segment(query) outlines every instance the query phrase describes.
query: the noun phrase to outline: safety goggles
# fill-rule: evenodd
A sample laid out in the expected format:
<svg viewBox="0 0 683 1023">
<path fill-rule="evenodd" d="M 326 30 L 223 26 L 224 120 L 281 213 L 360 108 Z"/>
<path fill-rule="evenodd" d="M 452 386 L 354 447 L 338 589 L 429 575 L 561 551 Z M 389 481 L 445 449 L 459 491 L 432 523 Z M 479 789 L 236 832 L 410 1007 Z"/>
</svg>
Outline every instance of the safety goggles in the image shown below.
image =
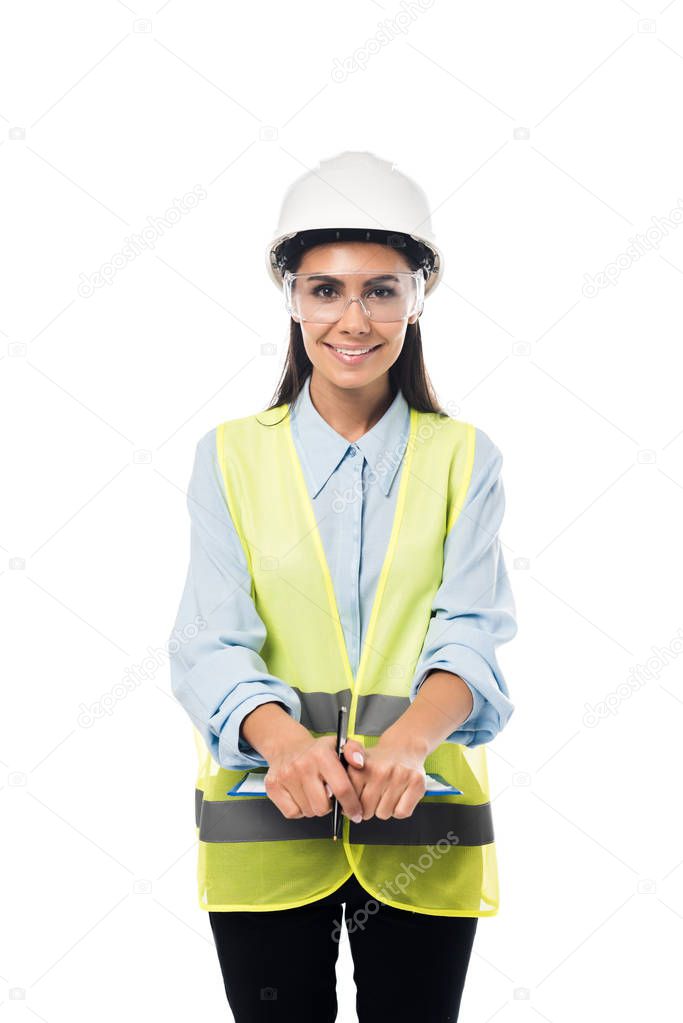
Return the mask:
<svg viewBox="0 0 683 1023">
<path fill-rule="evenodd" d="M 424 300 L 424 275 L 422 269 L 414 271 L 368 272 L 292 273 L 286 270 L 283 276 L 283 287 L 286 305 L 290 314 L 302 321 L 316 323 L 334 323 L 341 319 L 351 302 L 357 301 L 367 318 L 379 322 L 390 322 L 399 321 L 422 311 Z M 362 291 L 352 294 L 354 282 Z"/>
</svg>

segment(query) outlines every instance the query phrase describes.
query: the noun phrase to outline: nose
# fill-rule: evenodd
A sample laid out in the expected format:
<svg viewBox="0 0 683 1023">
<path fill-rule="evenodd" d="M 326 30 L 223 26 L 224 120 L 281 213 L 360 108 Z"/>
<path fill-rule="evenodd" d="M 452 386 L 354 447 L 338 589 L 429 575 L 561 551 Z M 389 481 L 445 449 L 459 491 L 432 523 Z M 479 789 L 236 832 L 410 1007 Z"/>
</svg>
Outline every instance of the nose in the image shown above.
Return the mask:
<svg viewBox="0 0 683 1023">
<path fill-rule="evenodd" d="M 338 323 L 338 328 L 341 332 L 357 334 L 367 334 L 371 333 L 371 325 L 369 319 L 365 314 L 358 298 L 351 298 L 345 311 Z"/>
</svg>

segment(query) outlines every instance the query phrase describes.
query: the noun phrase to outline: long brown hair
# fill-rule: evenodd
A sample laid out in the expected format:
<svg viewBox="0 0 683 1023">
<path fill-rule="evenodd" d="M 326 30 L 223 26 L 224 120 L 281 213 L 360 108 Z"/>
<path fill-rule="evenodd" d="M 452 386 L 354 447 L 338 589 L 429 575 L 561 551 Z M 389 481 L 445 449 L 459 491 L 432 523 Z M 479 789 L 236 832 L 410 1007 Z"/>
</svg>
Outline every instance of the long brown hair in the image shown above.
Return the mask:
<svg viewBox="0 0 683 1023">
<path fill-rule="evenodd" d="M 403 346 L 399 357 L 389 369 L 389 379 L 392 395 L 400 388 L 409 406 L 421 412 L 433 412 L 444 416 L 448 415 L 439 403 L 424 362 L 419 317 L 416 322 L 407 326 Z M 290 319 L 289 345 L 286 360 L 274 394 L 268 409 L 272 409 L 285 403 L 291 404 L 295 401 L 312 369 L 313 365 L 306 352 L 301 327 L 294 319 Z M 303 248 L 299 247 L 287 260 L 287 268 L 295 273 L 303 254 Z M 417 269 L 421 264 L 406 250 L 405 255 L 413 269 Z M 397 237 L 393 234 L 392 241 Z"/>
</svg>

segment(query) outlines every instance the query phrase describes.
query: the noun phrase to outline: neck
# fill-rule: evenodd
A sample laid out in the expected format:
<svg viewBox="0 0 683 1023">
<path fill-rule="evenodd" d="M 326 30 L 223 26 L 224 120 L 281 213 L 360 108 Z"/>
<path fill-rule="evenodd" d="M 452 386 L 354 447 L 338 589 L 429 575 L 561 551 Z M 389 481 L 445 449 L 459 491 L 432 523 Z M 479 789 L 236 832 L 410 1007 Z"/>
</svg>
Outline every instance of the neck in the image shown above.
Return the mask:
<svg viewBox="0 0 683 1023">
<path fill-rule="evenodd" d="M 353 443 L 366 433 L 380 420 L 391 404 L 395 396 L 392 392 L 388 372 L 363 387 L 353 388 L 345 388 L 339 387 L 323 376 L 317 373 L 314 366 L 310 381 L 310 395 L 312 403 L 318 412 L 335 431 Z"/>
</svg>

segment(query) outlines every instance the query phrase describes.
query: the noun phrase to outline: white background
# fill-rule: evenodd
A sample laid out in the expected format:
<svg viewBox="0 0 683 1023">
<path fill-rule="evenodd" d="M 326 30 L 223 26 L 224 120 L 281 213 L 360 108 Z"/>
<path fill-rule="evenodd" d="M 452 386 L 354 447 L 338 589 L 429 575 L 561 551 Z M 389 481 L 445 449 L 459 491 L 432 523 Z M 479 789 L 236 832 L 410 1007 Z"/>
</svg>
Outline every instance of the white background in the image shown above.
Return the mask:
<svg viewBox="0 0 683 1023">
<path fill-rule="evenodd" d="M 488 432 L 503 452 L 507 507 L 502 539 L 518 608 L 519 636 L 499 654 L 517 710 L 489 752 L 501 888 L 499 916 L 480 920 L 460 1018 L 474 1022 L 672 1019 L 679 1010 L 683 899 L 683 834 L 680 810 L 683 422 L 680 393 L 683 250 L 680 103 L 683 80 L 683 2 L 495 2 L 268 4 L 75 2 L 3 4 L 0 50 L 0 159 L 2 224 L 0 394 L 3 421 L 0 586 L 4 624 L 0 796 L 3 817 L 0 1012 L 5 1020 L 229 1019 L 208 919 L 196 905 L 193 794 L 196 759 L 189 721 L 171 694 L 164 650 L 177 608 L 190 552 L 186 489 L 197 439 L 220 421 L 258 411 L 270 402 L 286 350 L 288 318 L 263 262 L 284 190 L 307 168 L 344 149 L 369 149 L 419 181 L 429 197 L 446 276 L 421 317 L 427 365 L 440 399 Z M 78 287 L 197 185 L 207 197 L 87 298 Z M 81 710 L 103 700 L 147 658 L 147 678 L 88 726 Z M 340 1021 L 355 1021 L 351 959 L 345 942 L 338 966 Z M 617 263 L 608 286 L 584 287 Z M 380 42 L 380 24 L 396 38 Z"/>
</svg>

